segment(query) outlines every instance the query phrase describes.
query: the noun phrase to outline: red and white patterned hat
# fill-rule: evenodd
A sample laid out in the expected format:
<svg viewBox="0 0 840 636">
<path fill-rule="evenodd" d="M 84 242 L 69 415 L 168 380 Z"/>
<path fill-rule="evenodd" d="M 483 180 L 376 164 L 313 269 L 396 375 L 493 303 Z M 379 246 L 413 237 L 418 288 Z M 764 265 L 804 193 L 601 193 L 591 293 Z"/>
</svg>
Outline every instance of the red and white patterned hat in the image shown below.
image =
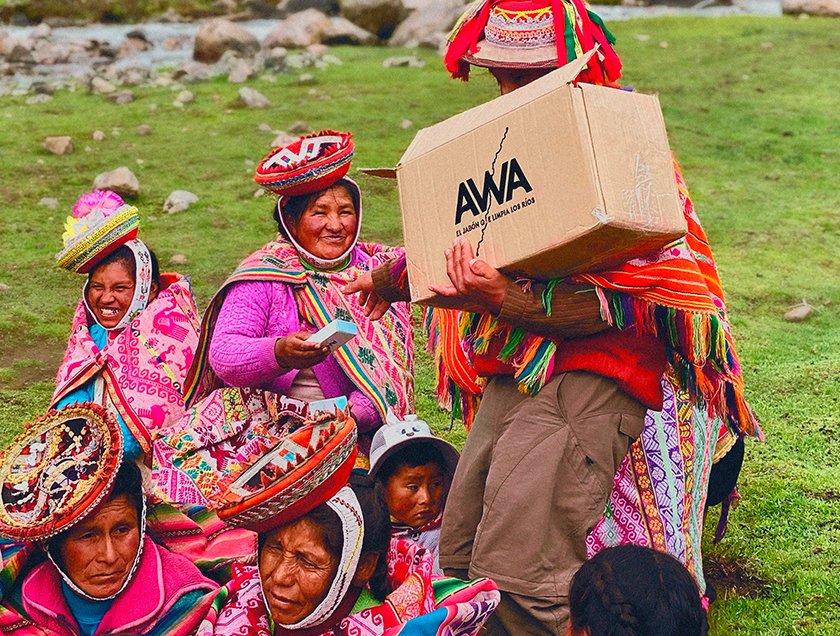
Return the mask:
<svg viewBox="0 0 840 636">
<path fill-rule="evenodd" d="M 265 532 L 298 518 L 335 496 L 347 482 L 354 466 L 357 453 L 357 433 L 355 421 L 345 412 L 337 411 L 333 413 L 319 413 L 270 449 L 259 449 L 236 466 L 230 466 L 228 474 L 218 483 L 218 496 L 211 498 L 211 503 L 221 519 L 232 525 L 244 527 L 259 532 Z"/>
<path fill-rule="evenodd" d="M 328 188 L 347 174 L 354 154 L 354 145 L 351 134 L 327 130 L 304 136 L 289 145 L 275 149 L 258 164 L 253 178 L 260 186 L 280 196 L 286 197 L 312 193 Z"/>
</svg>

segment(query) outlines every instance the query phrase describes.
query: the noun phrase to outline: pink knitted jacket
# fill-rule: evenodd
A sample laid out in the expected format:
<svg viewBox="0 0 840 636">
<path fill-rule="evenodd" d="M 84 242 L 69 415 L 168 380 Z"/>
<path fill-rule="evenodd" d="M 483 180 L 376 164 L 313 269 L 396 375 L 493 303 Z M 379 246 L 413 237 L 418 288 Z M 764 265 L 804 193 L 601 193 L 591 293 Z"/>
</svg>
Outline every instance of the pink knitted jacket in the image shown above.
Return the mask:
<svg viewBox="0 0 840 636">
<path fill-rule="evenodd" d="M 213 332 L 209 353 L 209 362 L 216 374 L 229 386 L 260 387 L 282 394 L 287 394 L 299 370 L 282 373 L 274 354 L 274 346 L 276 339 L 302 329 L 315 329 L 301 320 L 291 286 L 280 282 L 246 281 L 233 284 L 225 297 Z M 326 398 L 346 395 L 361 433 L 374 430 L 382 423 L 374 404 L 350 381 L 333 356 L 329 356 L 326 360 L 312 368 Z"/>
</svg>

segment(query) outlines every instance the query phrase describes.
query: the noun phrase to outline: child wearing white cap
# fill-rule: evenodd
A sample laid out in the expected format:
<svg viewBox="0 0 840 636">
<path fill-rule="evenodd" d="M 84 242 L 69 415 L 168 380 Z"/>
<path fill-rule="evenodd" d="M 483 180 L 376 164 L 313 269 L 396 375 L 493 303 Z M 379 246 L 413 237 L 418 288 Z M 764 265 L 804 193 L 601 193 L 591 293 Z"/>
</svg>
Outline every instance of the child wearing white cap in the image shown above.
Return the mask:
<svg viewBox="0 0 840 636">
<path fill-rule="evenodd" d="M 434 575 L 443 576 L 438 560 L 440 529 L 445 501 L 459 457 L 458 451 L 448 442 L 433 435 L 427 423 L 418 419 L 416 415 L 408 415 L 401 422 L 389 414 L 388 423 L 377 430 L 372 441 L 370 456 L 370 475 L 382 484 L 392 521 L 392 536 L 415 542 L 430 550 L 434 556 Z"/>
</svg>

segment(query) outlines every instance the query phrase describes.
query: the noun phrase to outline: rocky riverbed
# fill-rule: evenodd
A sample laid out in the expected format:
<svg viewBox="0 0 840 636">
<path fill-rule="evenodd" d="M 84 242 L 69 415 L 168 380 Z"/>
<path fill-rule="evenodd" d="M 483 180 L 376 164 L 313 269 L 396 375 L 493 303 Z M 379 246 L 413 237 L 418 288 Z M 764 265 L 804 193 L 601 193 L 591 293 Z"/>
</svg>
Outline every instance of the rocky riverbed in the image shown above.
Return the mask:
<svg viewBox="0 0 840 636">
<path fill-rule="evenodd" d="M 228 24 L 240 34 L 236 37 L 225 35 L 229 42 L 237 37 L 251 43 L 247 46 L 224 46 L 220 57 L 207 63 L 196 62 L 196 37 L 207 22 L 151 22 L 140 24 L 91 24 L 83 26 L 51 28 L 44 24 L 32 27 L 0 26 L 0 95 L 35 95 L 36 101 L 44 101 L 55 90 L 91 87 L 97 77 L 115 86 L 129 86 L 175 79 L 186 83 L 226 74 L 231 81 L 242 82 L 262 71 L 298 71 L 309 66 L 341 62 L 330 54 L 324 43 L 365 44 L 382 40 L 346 20 L 307 13 L 306 19 L 300 14 L 287 18 L 281 28 L 278 20 L 249 20 Z M 781 15 L 781 0 L 738 0 L 730 6 L 708 6 L 703 2 L 693 8 L 667 7 L 594 6 L 607 22 L 619 20 L 668 15 Z M 447 28 L 420 25 L 412 32 L 396 30 L 387 45 L 440 47 Z M 319 31 L 311 39 L 275 36 L 281 30 L 286 36 L 293 27 L 302 31 Z M 451 5 L 437 18 L 444 24 L 457 14 Z"/>
</svg>

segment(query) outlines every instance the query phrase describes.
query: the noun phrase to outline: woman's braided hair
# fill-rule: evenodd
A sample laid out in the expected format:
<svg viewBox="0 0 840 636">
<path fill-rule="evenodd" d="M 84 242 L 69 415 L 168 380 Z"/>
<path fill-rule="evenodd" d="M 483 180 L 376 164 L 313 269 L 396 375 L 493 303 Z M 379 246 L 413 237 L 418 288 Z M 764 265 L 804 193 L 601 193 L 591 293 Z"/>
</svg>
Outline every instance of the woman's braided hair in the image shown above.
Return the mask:
<svg viewBox="0 0 840 636">
<path fill-rule="evenodd" d="M 570 619 L 573 633 L 594 636 L 707 636 L 709 628 L 706 613 L 701 603 L 700 592 L 693 578 L 680 562 L 670 555 L 644 547 L 628 545 L 603 550 L 583 565 L 573 578 L 569 595 Z"/>
</svg>

